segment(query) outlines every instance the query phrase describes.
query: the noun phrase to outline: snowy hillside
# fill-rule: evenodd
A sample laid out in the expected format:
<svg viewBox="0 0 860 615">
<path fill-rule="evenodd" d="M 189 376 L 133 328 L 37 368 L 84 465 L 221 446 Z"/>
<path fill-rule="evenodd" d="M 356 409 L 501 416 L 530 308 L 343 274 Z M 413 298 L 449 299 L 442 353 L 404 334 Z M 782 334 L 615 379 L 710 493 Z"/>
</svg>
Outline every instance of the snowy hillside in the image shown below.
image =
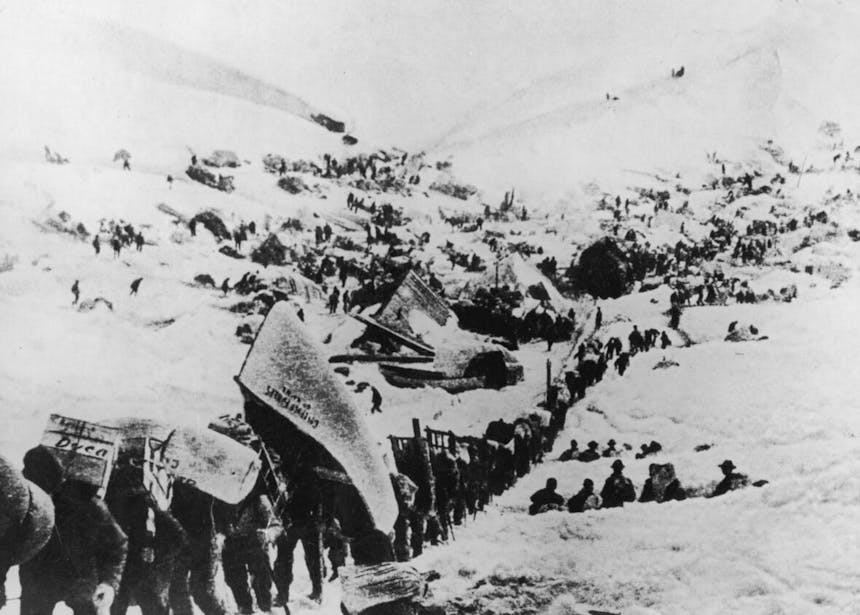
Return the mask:
<svg viewBox="0 0 860 615">
<path fill-rule="evenodd" d="M 198 424 L 242 408 L 236 376 L 264 312 L 255 294 L 234 290 L 242 277 L 254 273 L 269 292 L 292 279 L 302 286 L 288 298 L 331 355 L 349 353 L 365 327 L 339 309 L 329 315 L 320 286 L 304 278 L 306 260 L 342 257 L 370 270 L 378 262 L 408 262 L 438 276 L 449 298 L 490 275 L 496 258 L 521 248 L 531 270 L 549 256 L 558 259 L 556 282 L 592 240 L 631 232 L 637 245 L 670 253 L 677 243 L 706 244 L 720 219 L 735 221 L 740 233 L 753 222 L 802 223 L 776 234 L 766 258 L 750 264 L 725 249 L 688 276 L 698 285 L 719 268 L 765 298 L 760 302 L 685 307 L 678 332 L 668 328 L 671 285 L 655 274 L 652 289 L 600 302 L 604 326 L 595 332 L 591 297 L 561 298 L 558 313 L 575 309 L 579 336 L 548 348 L 543 340 L 523 342 L 512 354 L 525 371 L 517 385 L 451 394 L 437 388 L 396 388 L 373 363 L 350 363 L 346 381 L 389 463 L 389 435 L 409 436 L 413 417 L 425 426 L 480 438 L 490 420 L 520 418 L 543 402 L 547 358 L 559 384 L 581 340 L 626 338 L 633 325 L 670 332 L 672 346 L 635 356 L 623 377 L 613 369 L 571 408 L 551 455 L 441 545 L 428 548 L 414 565 L 438 573 L 426 601 L 455 613 L 573 615 L 588 605 L 627 615 L 702 613 L 860 613 L 856 581 L 860 571 L 860 504 L 856 340 L 860 338 L 860 163 L 858 5 L 838 1 L 553 2 L 468 4 L 372 2 L 90 2 L 77 6 L 44 0 L 0 4 L 0 373 L 0 453 L 16 462 L 38 440 L 50 412 L 87 419 L 135 415 Z M 527 516 L 528 497 L 554 476 L 564 496 L 574 495 L 586 477 L 600 485 L 610 472 L 608 458 L 590 464 L 555 461 L 572 438 L 632 445 L 621 457 L 638 493 L 653 463 L 673 463 L 683 486 L 705 494 L 721 476 L 717 465 L 726 458 L 763 485 L 712 499 L 628 505 L 621 509 Z M 403 254 L 367 244 L 368 212 L 346 208 L 349 193 L 378 205 L 390 204 L 409 221 L 393 227 Z M 325 172 L 327 161 L 382 151 L 401 188 Z M 235 192 L 220 192 L 185 175 L 193 154 L 202 159 L 218 148 L 235 152 L 242 166 L 207 170 L 234 177 Z M 257 230 L 231 255 L 234 243 L 188 222 L 203 211 L 218 217 L 230 233 L 253 221 Z M 321 606 L 300 597 L 289 603 L 293 614 L 339 613 L 339 582 L 332 582 Z M 249 257 L 272 234 L 287 248 L 288 264 L 263 266 Z M 262 161 L 274 153 L 297 165 L 286 174 L 306 188 L 289 193 Z M 132 224 L 146 243 L 111 254 L 113 227 Z M 351 147 L 309 118 L 320 112 L 342 121 L 359 142 Z M 724 341 L 731 323 L 754 324 L 767 339 L 736 343 Z M 445 219 L 475 223 L 515 188 L 514 206 L 468 230 Z M 655 439 L 664 447 L 658 456 L 635 460 L 636 447 Z M 336 239 L 321 246 L 313 227 L 334 225 Z M 474 256 L 489 268 L 483 275 L 454 261 Z M 440 345 L 465 332 L 427 328 Z M 468 184 L 478 191 L 464 201 L 444 193 Z M 370 415 L 371 389 L 381 392 L 383 413 Z M 44 146 L 69 159 L 67 165 L 46 162 Z M 113 155 L 122 147 L 131 153 L 129 171 Z M 297 597 L 310 590 L 298 563 Z M 319 276 L 327 291 L 340 284 L 334 275 Z M 775 299 L 794 284 L 796 300 Z M 356 292 L 361 283 L 352 276 L 342 287 Z M 678 364 L 654 370 L 662 357 Z M 12 600 L 1 615 L 18 615 Z M 7 594 L 18 595 L 13 573 Z"/>
</svg>

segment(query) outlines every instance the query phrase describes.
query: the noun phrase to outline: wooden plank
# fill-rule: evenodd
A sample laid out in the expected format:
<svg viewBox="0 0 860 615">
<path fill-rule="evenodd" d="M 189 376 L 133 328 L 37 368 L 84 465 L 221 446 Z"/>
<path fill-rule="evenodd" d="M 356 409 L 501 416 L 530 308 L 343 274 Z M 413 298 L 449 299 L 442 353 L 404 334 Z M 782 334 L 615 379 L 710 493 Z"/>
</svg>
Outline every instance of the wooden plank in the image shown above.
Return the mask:
<svg viewBox="0 0 860 615">
<path fill-rule="evenodd" d="M 411 356 L 389 355 L 342 354 L 340 355 L 334 355 L 328 359 L 329 363 L 351 363 L 355 362 L 364 363 L 382 362 L 405 363 L 432 363 L 435 357 L 429 356 Z"/>
<path fill-rule="evenodd" d="M 117 454 L 121 435 L 117 430 L 106 426 L 56 414 L 51 414 L 41 439 L 41 444 L 50 448 L 52 452 L 61 462 L 67 478 L 72 478 L 100 488 L 106 488 Z"/>
<path fill-rule="evenodd" d="M 401 334 L 388 327 L 377 322 L 373 319 L 357 313 L 350 313 L 351 316 L 363 324 L 376 328 L 384 334 L 393 338 L 402 344 L 422 354 L 429 356 L 435 356 L 435 350 L 431 347 L 423 343 Z"/>
</svg>

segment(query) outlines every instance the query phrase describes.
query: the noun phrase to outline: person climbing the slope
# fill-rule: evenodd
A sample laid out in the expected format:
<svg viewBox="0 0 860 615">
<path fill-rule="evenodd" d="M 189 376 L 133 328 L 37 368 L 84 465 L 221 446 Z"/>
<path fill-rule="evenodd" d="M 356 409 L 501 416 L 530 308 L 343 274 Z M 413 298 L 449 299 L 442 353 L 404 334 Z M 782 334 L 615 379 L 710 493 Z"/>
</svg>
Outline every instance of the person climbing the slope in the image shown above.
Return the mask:
<svg viewBox="0 0 860 615">
<path fill-rule="evenodd" d="M 371 414 L 376 413 L 382 413 L 381 407 L 382 399 L 380 392 L 374 387 L 371 387 L 372 395 L 372 400 Z"/>
<path fill-rule="evenodd" d="M 626 370 L 629 365 L 630 359 L 630 355 L 626 352 L 621 352 L 615 362 L 615 366 L 619 375 L 623 376 Z"/>
</svg>

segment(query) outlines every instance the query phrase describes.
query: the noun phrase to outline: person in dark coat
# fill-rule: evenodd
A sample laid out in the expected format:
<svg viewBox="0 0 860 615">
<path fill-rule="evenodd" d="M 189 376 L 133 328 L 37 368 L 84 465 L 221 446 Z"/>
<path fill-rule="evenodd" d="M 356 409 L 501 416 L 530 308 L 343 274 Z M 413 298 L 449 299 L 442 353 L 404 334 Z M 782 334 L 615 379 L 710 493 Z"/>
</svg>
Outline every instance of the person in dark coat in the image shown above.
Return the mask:
<svg viewBox="0 0 860 615">
<path fill-rule="evenodd" d="M 221 287 L 220 287 L 224 297 L 225 296 L 226 296 L 230 289 L 229 282 L 229 278 L 225 278 L 222 283 Z"/>
<path fill-rule="evenodd" d="M 318 602 L 322 600 L 323 580 L 324 574 L 322 525 L 323 521 L 323 504 L 320 486 L 314 476 L 302 476 L 313 473 L 309 467 L 297 477 L 300 482 L 295 485 L 295 496 L 289 500 L 290 504 L 287 513 L 291 521 L 277 541 L 277 556 L 273 570 L 274 581 L 278 591 L 275 605 L 286 607 L 290 599 L 290 588 L 293 578 L 294 550 L 300 541 L 304 552 L 304 557 L 312 585 L 311 599 Z"/>
<path fill-rule="evenodd" d="M 138 232 L 134 237 L 135 244 L 136 246 L 136 250 L 140 252 L 145 242 L 142 232 L 138 231 Z"/>
<path fill-rule="evenodd" d="M 71 292 L 72 292 L 74 296 L 73 305 L 75 305 L 78 303 L 80 291 L 79 288 L 79 280 L 75 280 L 75 281 L 71 288 Z"/>
<path fill-rule="evenodd" d="M 228 609 L 219 596 L 216 581 L 220 552 L 217 536 L 219 529 L 223 530 L 227 525 L 224 505 L 218 505 L 211 496 L 183 483 L 175 483 L 171 512 L 187 535 L 187 544 L 176 564 L 170 586 L 170 604 L 173 615 L 195 615 L 194 603 L 206 615 L 228 615 Z"/>
<path fill-rule="evenodd" d="M 54 508 L 50 497 L 39 487 L 27 479 L 4 457 L 0 456 L 0 610 L 6 605 L 5 582 L 8 570 L 14 565 L 27 561 L 39 552 L 48 543 L 54 528 Z"/>
<path fill-rule="evenodd" d="M 664 330 L 661 334 L 661 348 L 664 349 L 666 348 L 672 344 L 670 339 L 665 331 Z"/>
<path fill-rule="evenodd" d="M 603 317 L 601 308 L 599 306 L 597 309 L 595 320 L 595 330 L 599 330 L 602 324 Z"/>
<path fill-rule="evenodd" d="M 630 355 L 625 352 L 621 352 L 615 362 L 615 366 L 620 376 L 623 376 L 626 370 L 629 365 L 630 359 Z"/>
<path fill-rule="evenodd" d="M 111 245 L 114 257 L 114 258 L 118 258 L 120 256 L 122 245 L 121 241 L 116 237 L 111 238 Z"/>
<path fill-rule="evenodd" d="M 595 441 L 590 441 L 588 444 L 588 449 L 584 451 L 579 454 L 578 459 L 581 462 L 591 462 L 600 459 L 600 455 L 598 451 L 598 443 Z"/>
<path fill-rule="evenodd" d="M 180 557 L 187 544 L 187 535 L 178 522 L 169 512 L 160 510 L 143 484 L 142 471 L 130 464 L 123 464 L 114 471 L 106 497 L 108 507 L 129 540 L 128 556 L 119 590 L 111 609 L 111 615 L 125 615 L 130 604 L 134 603 L 138 605 L 143 615 L 167 615 L 170 606 L 169 599 L 170 586 Z"/>
<path fill-rule="evenodd" d="M 638 325 L 634 325 L 633 331 L 629 334 L 628 338 L 629 342 L 629 349 L 630 354 L 634 354 L 645 349 L 645 345 L 644 340 L 641 333 L 638 329 Z"/>
<path fill-rule="evenodd" d="M 382 413 L 381 407 L 382 399 L 380 392 L 374 387 L 371 387 L 372 401 L 371 414 L 376 413 Z"/>
<path fill-rule="evenodd" d="M 545 488 L 539 490 L 532 495 L 530 499 L 531 503 L 528 510 L 529 515 L 535 515 L 550 509 L 563 506 L 565 502 L 564 498 L 556 492 L 557 481 L 554 477 L 547 479 Z"/>
<path fill-rule="evenodd" d="M 340 293 L 339 289 L 336 286 L 329 297 L 328 301 L 329 313 L 334 314 L 336 313 L 339 301 Z"/>
<path fill-rule="evenodd" d="M 623 507 L 624 502 L 632 502 L 636 500 L 635 490 L 632 483 L 628 478 L 624 477 L 622 472 L 624 465 L 620 459 L 616 459 L 612 465 L 613 472 L 606 480 L 600 495 L 603 501 L 602 506 L 604 508 Z"/>
<path fill-rule="evenodd" d="M 682 313 L 681 307 L 677 304 L 672 304 L 670 311 L 670 321 L 669 326 L 673 329 L 678 329 L 680 323 L 681 311 Z"/>
<path fill-rule="evenodd" d="M 687 499 L 686 492 L 675 475 L 674 467 L 670 464 L 650 464 L 649 469 L 649 476 L 644 485 L 638 501 L 642 503 L 655 501 L 659 503 L 675 500 L 679 501 Z"/>
<path fill-rule="evenodd" d="M 19 568 L 21 588 L 21 615 L 51 615 L 57 602 L 64 601 L 76 615 L 92 615 L 110 608 L 120 584 L 128 549 L 127 537 L 102 501 L 96 497 L 96 488 L 76 480 L 65 480 L 63 466 L 46 447 L 38 446 L 25 454 L 23 475 L 52 496 L 55 512 L 55 530 L 47 544 L 38 554 Z"/>
<path fill-rule="evenodd" d="M 571 461 L 577 459 L 580 452 L 578 448 L 578 442 L 573 438 L 570 442 L 570 447 L 563 452 L 559 458 L 559 461 Z"/>
<path fill-rule="evenodd" d="M 225 580 L 232 592 L 241 615 L 250 615 L 253 611 L 253 604 L 249 584 L 253 588 L 257 605 L 261 611 L 270 611 L 272 606 L 271 586 L 274 581 L 268 555 L 268 545 L 278 538 L 282 529 L 280 521 L 276 518 L 269 499 L 263 492 L 262 479 L 259 484 L 242 503 L 236 512 L 236 521 L 231 524 L 225 540 L 222 557 Z"/>
<path fill-rule="evenodd" d="M 584 479 L 582 487 L 580 491 L 569 499 L 567 503 L 568 511 L 572 513 L 581 513 L 585 511 L 600 508 L 600 498 L 594 492 L 594 485 L 592 479 Z"/>
<path fill-rule="evenodd" d="M 718 466 L 723 472 L 723 479 L 717 485 L 711 497 L 721 496 L 729 491 L 739 489 L 745 487 L 749 484 L 749 478 L 745 475 L 734 471 L 736 468 L 732 461 L 727 459 Z"/>
<path fill-rule="evenodd" d="M 100 251 L 100 240 L 98 235 L 95 235 L 94 239 L 92 243 L 95 253 L 95 255 L 99 255 Z"/>
<path fill-rule="evenodd" d="M 607 447 L 602 453 L 602 457 L 606 458 L 611 457 L 617 456 L 618 452 L 616 449 L 616 442 L 614 439 L 610 439 L 607 443 Z"/>
<path fill-rule="evenodd" d="M 133 280 L 130 286 L 131 290 L 130 295 L 137 295 L 140 284 L 142 282 L 142 278 L 138 278 L 134 280 Z"/>
</svg>

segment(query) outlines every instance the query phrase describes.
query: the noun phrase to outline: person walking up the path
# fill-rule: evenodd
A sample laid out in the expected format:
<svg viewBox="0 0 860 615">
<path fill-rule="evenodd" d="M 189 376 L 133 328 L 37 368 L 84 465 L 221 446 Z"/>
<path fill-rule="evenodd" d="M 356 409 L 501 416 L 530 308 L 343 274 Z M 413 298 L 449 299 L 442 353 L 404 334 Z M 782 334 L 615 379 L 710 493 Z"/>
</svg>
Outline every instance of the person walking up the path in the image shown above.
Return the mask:
<svg viewBox="0 0 860 615">
<path fill-rule="evenodd" d="M 140 284 L 143 278 L 137 278 L 132 282 L 130 286 L 131 290 L 130 295 L 137 295 Z"/>
<path fill-rule="evenodd" d="M 382 413 L 381 407 L 382 399 L 380 392 L 374 387 L 371 387 L 372 393 L 372 401 L 371 414 L 376 413 Z"/>
<path fill-rule="evenodd" d="M 76 279 L 74 283 L 71 288 L 71 292 L 72 292 L 74 296 L 73 305 L 75 305 L 78 303 L 80 291 L 79 290 L 79 280 Z"/>
<path fill-rule="evenodd" d="M 599 306 L 597 309 L 595 320 L 595 330 L 599 330 L 602 324 L 603 317 L 601 308 Z"/>
<path fill-rule="evenodd" d="M 100 243 L 99 236 L 95 235 L 92 245 L 94 249 L 96 257 L 97 256 L 98 256 L 100 252 Z"/>
</svg>

